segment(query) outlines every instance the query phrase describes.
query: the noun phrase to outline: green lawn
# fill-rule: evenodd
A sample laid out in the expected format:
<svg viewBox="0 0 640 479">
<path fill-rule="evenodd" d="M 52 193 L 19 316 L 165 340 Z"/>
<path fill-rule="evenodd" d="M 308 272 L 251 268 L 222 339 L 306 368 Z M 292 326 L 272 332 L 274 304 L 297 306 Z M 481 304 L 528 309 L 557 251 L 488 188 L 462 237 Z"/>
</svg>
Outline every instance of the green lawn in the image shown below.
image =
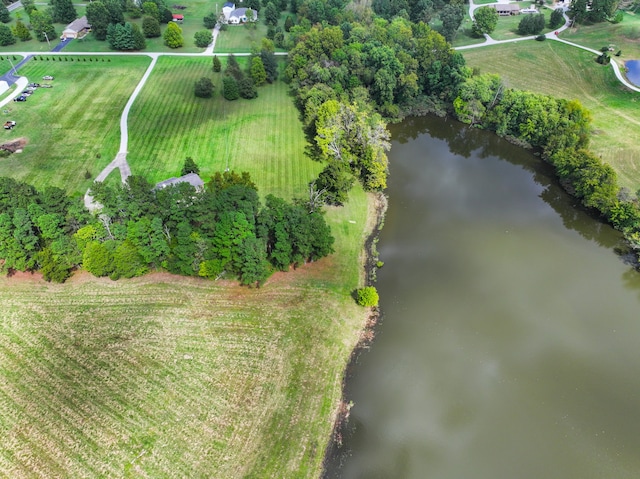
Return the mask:
<svg viewBox="0 0 640 479">
<path fill-rule="evenodd" d="M 119 146 L 119 119 L 123 108 L 151 60 L 145 57 L 70 57 L 65 61 L 60 61 L 61 57 L 41 56 L 50 60 L 32 60 L 20 69 L 19 73 L 28 77 L 30 81 L 43 83 L 42 75 L 54 75 L 53 89 L 38 89 L 25 103 L 11 102 L 0 113 L 5 120 L 16 120 L 17 126 L 11 131 L 2 130 L 3 141 L 24 137 L 28 142 L 23 152 L 0 160 L 0 176 L 10 176 L 38 186 L 53 185 L 64 188 L 71 192 L 84 192 L 98 173 L 114 158 Z M 84 179 L 86 170 L 92 174 L 92 179 Z"/>
<path fill-rule="evenodd" d="M 567 40 L 598 50 L 604 47 L 612 46 L 617 51 L 622 49 L 622 55 L 619 57 L 611 57 L 623 61 L 633 59 L 640 59 L 640 15 L 636 15 L 625 13 L 623 21 L 618 24 L 612 24 L 608 22 L 604 22 L 592 25 L 578 25 L 574 28 L 568 29 L 561 33 L 560 37 Z"/>
<path fill-rule="evenodd" d="M 259 97 L 253 100 L 238 100 L 230 102 L 222 97 L 221 73 L 213 74 L 211 58 L 162 57 L 158 62 L 144 89 L 136 101 L 129 117 L 129 163 L 134 173 L 145 175 L 155 182 L 177 175 L 186 157 L 191 156 L 200 167 L 204 179 L 227 168 L 239 171 L 249 171 L 264 194 L 273 193 L 288 199 L 294 194 L 302 195 L 308 183 L 317 175 L 322 166 L 304 156 L 305 140 L 298 114 L 288 94 L 288 86 L 282 82 L 258 87 Z M 196 99 L 193 92 L 194 82 L 203 76 L 208 76 L 215 82 L 216 90 L 212 99 Z M 241 58 L 241 66 L 246 62 Z"/>
<path fill-rule="evenodd" d="M 591 143 L 592 150 L 617 171 L 620 185 L 630 188 L 634 193 L 640 186 L 640 146 L 637 141 L 640 124 L 638 113 L 640 106 L 640 94 L 628 90 L 619 83 L 610 67 L 598 65 L 593 54 L 554 41 L 538 42 L 533 40 L 470 50 L 462 51 L 468 65 L 479 68 L 482 73 L 499 73 L 509 86 L 569 99 L 578 99 L 592 112 L 594 128 Z"/>
</svg>

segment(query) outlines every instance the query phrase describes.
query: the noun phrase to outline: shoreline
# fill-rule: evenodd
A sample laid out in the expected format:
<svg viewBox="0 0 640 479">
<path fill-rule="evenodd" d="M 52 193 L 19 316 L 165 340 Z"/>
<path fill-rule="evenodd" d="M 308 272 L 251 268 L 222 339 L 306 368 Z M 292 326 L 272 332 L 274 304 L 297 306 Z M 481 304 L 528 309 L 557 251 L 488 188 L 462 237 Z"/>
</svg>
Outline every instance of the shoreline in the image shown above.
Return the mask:
<svg viewBox="0 0 640 479">
<path fill-rule="evenodd" d="M 353 404 L 347 397 L 347 382 L 352 375 L 353 370 L 361 353 L 368 350 L 375 337 L 375 329 L 380 320 L 380 311 L 378 306 L 366 309 L 365 318 L 359 333 L 357 342 L 351 352 L 342 376 L 341 385 L 341 398 L 333 415 L 333 427 L 325 450 L 320 478 L 328 479 L 328 466 L 339 466 L 341 459 L 343 440 L 349 421 L 350 411 Z M 373 286 L 376 280 L 378 254 L 376 247 L 380 233 L 383 227 L 389 200 L 382 192 L 371 194 L 369 220 L 373 223 L 364 243 L 363 254 L 363 264 L 364 286 Z"/>
</svg>

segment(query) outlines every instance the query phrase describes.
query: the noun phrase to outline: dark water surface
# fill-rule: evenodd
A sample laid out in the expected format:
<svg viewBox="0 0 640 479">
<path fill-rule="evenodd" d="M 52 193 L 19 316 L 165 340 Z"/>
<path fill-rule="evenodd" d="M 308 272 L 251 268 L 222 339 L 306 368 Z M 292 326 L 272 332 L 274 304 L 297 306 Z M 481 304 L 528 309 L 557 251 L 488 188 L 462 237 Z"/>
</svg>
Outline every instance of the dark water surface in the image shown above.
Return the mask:
<svg viewBox="0 0 640 479">
<path fill-rule="evenodd" d="M 347 399 L 354 402 L 342 452 L 329 467 L 326 477 L 355 478 L 494 479 L 640 478 L 640 276 L 614 252 L 621 244 L 617 233 L 580 210 L 555 182 L 550 168 L 532 155 L 483 131 L 469 130 L 456 123 L 436 118 L 414 119 L 394 127 L 389 188 L 390 205 L 378 247 L 385 265 L 377 274 L 383 317 L 373 348 L 361 355 L 348 381 Z"/>
</svg>

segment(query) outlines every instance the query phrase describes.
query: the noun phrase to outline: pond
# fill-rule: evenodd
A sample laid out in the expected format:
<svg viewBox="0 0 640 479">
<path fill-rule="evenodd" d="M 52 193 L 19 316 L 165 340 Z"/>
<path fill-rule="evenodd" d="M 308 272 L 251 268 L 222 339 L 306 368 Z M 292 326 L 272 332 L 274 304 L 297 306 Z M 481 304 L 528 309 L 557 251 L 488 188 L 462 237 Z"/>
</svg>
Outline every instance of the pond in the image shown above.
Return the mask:
<svg viewBox="0 0 640 479">
<path fill-rule="evenodd" d="M 550 167 L 529 153 L 487 133 L 438 118 L 411 119 L 393 128 L 393 145 L 390 154 L 389 209 L 378 247 L 384 266 L 378 272 L 382 317 L 373 346 L 361 354 L 347 377 L 346 398 L 354 403 L 342 448 L 330 458 L 325 478 L 503 479 L 640 478 L 640 315 L 640 275 L 615 253 L 622 243 L 618 233 L 585 212 L 558 186 Z"/>
<path fill-rule="evenodd" d="M 636 86 L 640 86 L 640 60 L 630 60 L 625 62 L 626 72 L 626 76 L 628 80 Z"/>
</svg>

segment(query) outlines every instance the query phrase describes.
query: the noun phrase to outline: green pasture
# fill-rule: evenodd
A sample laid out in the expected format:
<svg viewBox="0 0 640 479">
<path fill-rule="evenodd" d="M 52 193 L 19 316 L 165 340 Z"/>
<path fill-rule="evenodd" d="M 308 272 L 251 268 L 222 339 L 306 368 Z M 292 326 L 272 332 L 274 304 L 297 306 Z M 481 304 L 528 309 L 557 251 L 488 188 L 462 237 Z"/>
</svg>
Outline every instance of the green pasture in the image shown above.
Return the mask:
<svg viewBox="0 0 640 479">
<path fill-rule="evenodd" d="M 617 171 L 619 183 L 635 192 L 640 186 L 640 146 L 637 141 L 640 124 L 640 94 L 630 91 L 619 83 L 610 66 L 602 66 L 596 63 L 594 54 L 554 41 L 538 42 L 533 40 L 462 51 L 468 65 L 479 69 L 483 73 L 498 73 L 509 87 L 548 94 L 556 97 L 579 100 L 593 114 L 593 133 L 591 139 L 591 149 Z"/>
<path fill-rule="evenodd" d="M 258 99 L 227 101 L 222 96 L 222 73 L 212 73 L 212 58 L 162 57 L 158 62 L 145 87 L 136 100 L 129 117 L 129 151 L 128 160 L 134 174 L 142 174 L 154 182 L 178 175 L 185 158 L 191 156 L 201 168 L 201 175 L 206 179 L 214 173 L 228 168 L 237 171 L 249 171 L 263 194 L 272 193 L 287 199 L 305 192 L 307 183 L 313 179 L 321 169 L 321 165 L 310 160 L 304 154 L 305 140 L 298 114 L 288 93 L 288 86 L 282 82 L 258 87 Z M 216 86 L 213 99 L 199 99 L 194 96 L 194 82 L 204 76 L 211 78 Z M 247 59 L 239 58 L 241 66 Z"/>
<path fill-rule="evenodd" d="M 2 142 L 25 137 L 28 143 L 22 152 L 0 159 L 0 176 L 10 176 L 40 187 L 52 185 L 64 188 L 70 192 L 84 192 L 98 173 L 114 158 L 118 150 L 120 137 L 119 122 L 121 113 L 128 99 L 150 62 L 147 57 L 64 57 L 44 55 L 25 64 L 18 72 L 33 82 L 53 84 L 53 88 L 36 90 L 25 102 L 11 102 L 1 109 L 0 113 L 5 120 L 14 120 L 18 124 L 12 131 L 2 130 Z M 43 75 L 54 75 L 55 81 L 47 82 L 42 80 Z M 91 179 L 84 179 L 87 171 L 91 173 Z"/>
<path fill-rule="evenodd" d="M 611 57 L 622 61 L 634 59 L 640 59 L 640 15 L 625 13 L 622 22 L 618 24 L 614 24 L 606 22 L 590 25 L 580 25 L 566 30 L 560 34 L 560 38 L 583 45 L 599 51 L 602 47 L 613 47 L 615 51 L 622 50 L 621 57 Z"/>
<path fill-rule="evenodd" d="M 263 21 L 258 21 L 255 27 L 244 25 L 230 25 L 223 31 L 219 33 L 214 50 L 218 53 L 233 53 L 250 52 L 253 44 L 259 47 L 262 39 L 266 37 L 267 27 Z"/>
<path fill-rule="evenodd" d="M 339 211 L 328 212 L 338 240 L 338 253 L 293 272 L 277 274 L 260 289 L 243 288 L 231 283 L 158 275 L 118 282 L 81 275 L 60 286 L 36 280 L 0 278 L 0 436 L 0 468 L 3 476 L 15 479 L 38 477 L 204 478 L 319 477 L 324 450 L 331 433 L 333 412 L 341 396 L 341 377 L 364 318 L 364 310 L 355 305 L 347 290 L 358 286 L 360 252 L 366 216 L 366 196 L 356 190 L 352 201 Z"/>
</svg>

